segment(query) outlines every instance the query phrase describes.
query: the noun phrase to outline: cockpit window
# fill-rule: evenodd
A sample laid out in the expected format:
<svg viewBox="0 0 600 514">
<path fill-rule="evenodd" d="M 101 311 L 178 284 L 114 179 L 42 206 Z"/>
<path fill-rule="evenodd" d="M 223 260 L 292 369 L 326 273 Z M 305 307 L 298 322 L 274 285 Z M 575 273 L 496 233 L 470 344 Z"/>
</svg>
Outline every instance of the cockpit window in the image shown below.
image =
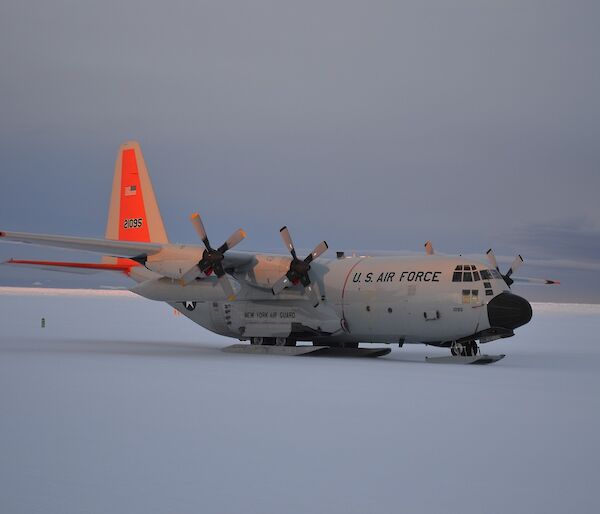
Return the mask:
<svg viewBox="0 0 600 514">
<path fill-rule="evenodd" d="M 471 282 L 483 280 L 492 280 L 492 273 L 488 270 L 480 270 L 482 272 L 476 271 L 476 265 L 457 265 L 454 272 L 452 276 L 452 282 Z"/>
<path fill-rule="evenodd" d="M 482 270 L 480 271 L 481 279 L 484 280 L 498 279 L 502 280 L 502 276 L 496 269 L 492 269 L 490 270 Z"/>
</svg>

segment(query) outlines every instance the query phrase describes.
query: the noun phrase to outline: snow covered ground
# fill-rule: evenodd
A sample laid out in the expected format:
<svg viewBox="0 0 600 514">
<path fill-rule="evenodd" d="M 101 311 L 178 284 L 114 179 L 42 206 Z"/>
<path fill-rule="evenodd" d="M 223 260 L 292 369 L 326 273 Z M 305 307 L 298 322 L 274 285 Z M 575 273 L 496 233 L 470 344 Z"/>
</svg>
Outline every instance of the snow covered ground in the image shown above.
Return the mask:
<svg viewBox="0 0 600 514">
<path fill-rule="evenodd" d="M 233 341 L 210 334 L 162 304 L 139 299 L 124 292 L 42 294 L 0 287 L 0 512 L 13 514 L 56 513 L 386 513 L 390 512 L 527 513 L 600 512 L 597 488 L 600 477 L 600 306 L 534 304 L 534 320 L 513 338 L 483 346 L 486 353 L 507 353 L 505 360 L 488 366 L 424 364 L 424 355 L 446 355 L 446 351 L 418 346 L 395 348 L 387 358 L 370 359 L 259 356 L 223 353 L 220 348 Z"/>
</svg>

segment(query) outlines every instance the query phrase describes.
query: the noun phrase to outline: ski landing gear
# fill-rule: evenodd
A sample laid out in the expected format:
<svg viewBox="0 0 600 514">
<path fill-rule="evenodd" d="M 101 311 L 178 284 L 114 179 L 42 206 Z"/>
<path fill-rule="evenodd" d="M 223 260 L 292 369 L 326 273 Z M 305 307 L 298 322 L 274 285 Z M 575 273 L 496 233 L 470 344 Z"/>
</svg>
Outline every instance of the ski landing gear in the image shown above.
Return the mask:
<svg viewBox="0 0 600 514">
<path fill-rule="evenodd" d="M 295 339 L 280 337 L 252 337 L 249 344 L 236 344 L 223 348 L 224 352 L 261 354 L 284 355 L 306 355 L 336 357 L 378 357 L 386 355 L 392 350 L 389 348 L 359 348 L 357 343 L 348 343 L 334 346 L 306 345 L 297 346 Z"/>
<path fill-rule="evenodd" d="M 250 340 L 251 345 L 279 346 L 296 346 L 296 342 L 293 338 L 279 337 L 252 337 Z"/>
<path fill-rule="evenodd" d="M 453 342 L 450 348 L 452 356 L 458 356 L 469 357 L 476 356 L 479 352 L 479 348 L 475 340 L 464 342 Z"/>
<path fill-rule="evenodd" d="M 474 339 L 469 341 L 459 342 L 454 341 L 450 347 L 450 349 L 452 356 L 442 357 L 426 357 L 426 362 L 433 363 L 445 363 L 468 364 L 488 364 L 499 361 L 505 357 L 505 354 L 493 355 L 489 355 L 481 354 L 479 347 Z"/>
</svg>

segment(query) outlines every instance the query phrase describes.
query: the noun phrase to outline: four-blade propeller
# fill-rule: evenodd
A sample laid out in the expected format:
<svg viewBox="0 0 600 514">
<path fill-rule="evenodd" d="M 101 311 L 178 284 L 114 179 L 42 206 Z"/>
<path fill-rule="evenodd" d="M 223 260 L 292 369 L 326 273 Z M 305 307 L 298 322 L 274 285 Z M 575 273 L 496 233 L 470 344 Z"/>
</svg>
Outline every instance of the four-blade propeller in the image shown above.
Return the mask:
<svg viewBox="0 0 600 514">
<path fill-rule="evenodd" d="M 227 277 L 223 264 L 224 254 L 230 249 L 237 245 L 246 237 L 246 233 L 240 228 L 229 237 L 226 242 L 216 249 L 212 248 L 200 216 L 197 212 L 189 216 L 194 227 L 205 247 L 203 254 L 202 259 L 182 276 L 182 282 L 185 284 L 191 282 L 201 273 L 208 276 L 214 273 L 218 278 L 220 284 L 228 300 L 235 299 L 235 294 L 233 288 Z"/>
<path fill-rule="evenodd" d="M 521 255 L 517 255 L 506 274 L 502 274 L 500 270 L 494 253 L 491 248 L 485 253 L 491 266 L 497 270 L 501 275 L 505 282 L 509 287 L 515 282 L 510 276 L 520 267 L 523 262 L 523 259 Z"/>
<path fill-rule="evenodd" d="M 197 212 L 190 216 L 190 220 L 205 247 L 201 260 L 181 276 L 181 283 L 184 285 L 193 281 L 200 275 L 209 276 L 213 273 L 217 276 L 220 284 L 228 300 L 233 300 L 236 296 L 223 265 L 224 256 L 227 251 L 237 245 L 247 236 L 243 229 L 238 229 L 228 238 L 226 242 L 216 249 L 211 246 L 209 239 L 201 218 Z M 293 258 L 286 274 L 273 285 L 272 292 L 276 295 L 282 292 L 285 288 L 295 285 L 301 284 L 315 308 L 319 303 L 319 297 L 312 284 L 309 274 L 312 261 L 324 253 L 328 248 L 327 242 L 323 241 L 317 245 L 313 251 L 303 260 L 298 258 L 288 229 L 284 226 L 280 231 L 281 238 Z"/>
<path fill-rule="evenodd" d="M 272 292 L 276 295 L 280 293 L 287 287 L 294 285 L 301 284 L 304 288 L 314 307 L 319 306 L 319 297 L 312 285 L 310 277 L 308 273 L 311 268 L 311 262 L 325 252 L 328 248 L 327 242 L 323 241 L 317 245 L 313 251 L 304 260 L 298 259 L 288 228 L 285 226 L 280 229 L 280 234 L 285 245 L 292 257 L 292 261 L 286 274 L 282 277 L 273 285 Z"/>
</svg>

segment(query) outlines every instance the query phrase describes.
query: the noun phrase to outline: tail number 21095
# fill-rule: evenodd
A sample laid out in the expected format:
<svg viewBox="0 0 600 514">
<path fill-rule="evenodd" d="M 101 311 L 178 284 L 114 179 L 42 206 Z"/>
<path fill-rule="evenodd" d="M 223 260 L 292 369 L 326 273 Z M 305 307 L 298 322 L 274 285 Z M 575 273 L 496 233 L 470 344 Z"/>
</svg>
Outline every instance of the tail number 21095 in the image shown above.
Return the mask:
<svg viewBox="0 0 600 514">
<path fill-rule="evenodd" d="M 123 225 L 124 229 L 139 228 L 141 228 L 143 224 L 143 218 L 139 217 L 141 218 L 132 218 L 126 219 L 123 221 Z"/>
</svg>

